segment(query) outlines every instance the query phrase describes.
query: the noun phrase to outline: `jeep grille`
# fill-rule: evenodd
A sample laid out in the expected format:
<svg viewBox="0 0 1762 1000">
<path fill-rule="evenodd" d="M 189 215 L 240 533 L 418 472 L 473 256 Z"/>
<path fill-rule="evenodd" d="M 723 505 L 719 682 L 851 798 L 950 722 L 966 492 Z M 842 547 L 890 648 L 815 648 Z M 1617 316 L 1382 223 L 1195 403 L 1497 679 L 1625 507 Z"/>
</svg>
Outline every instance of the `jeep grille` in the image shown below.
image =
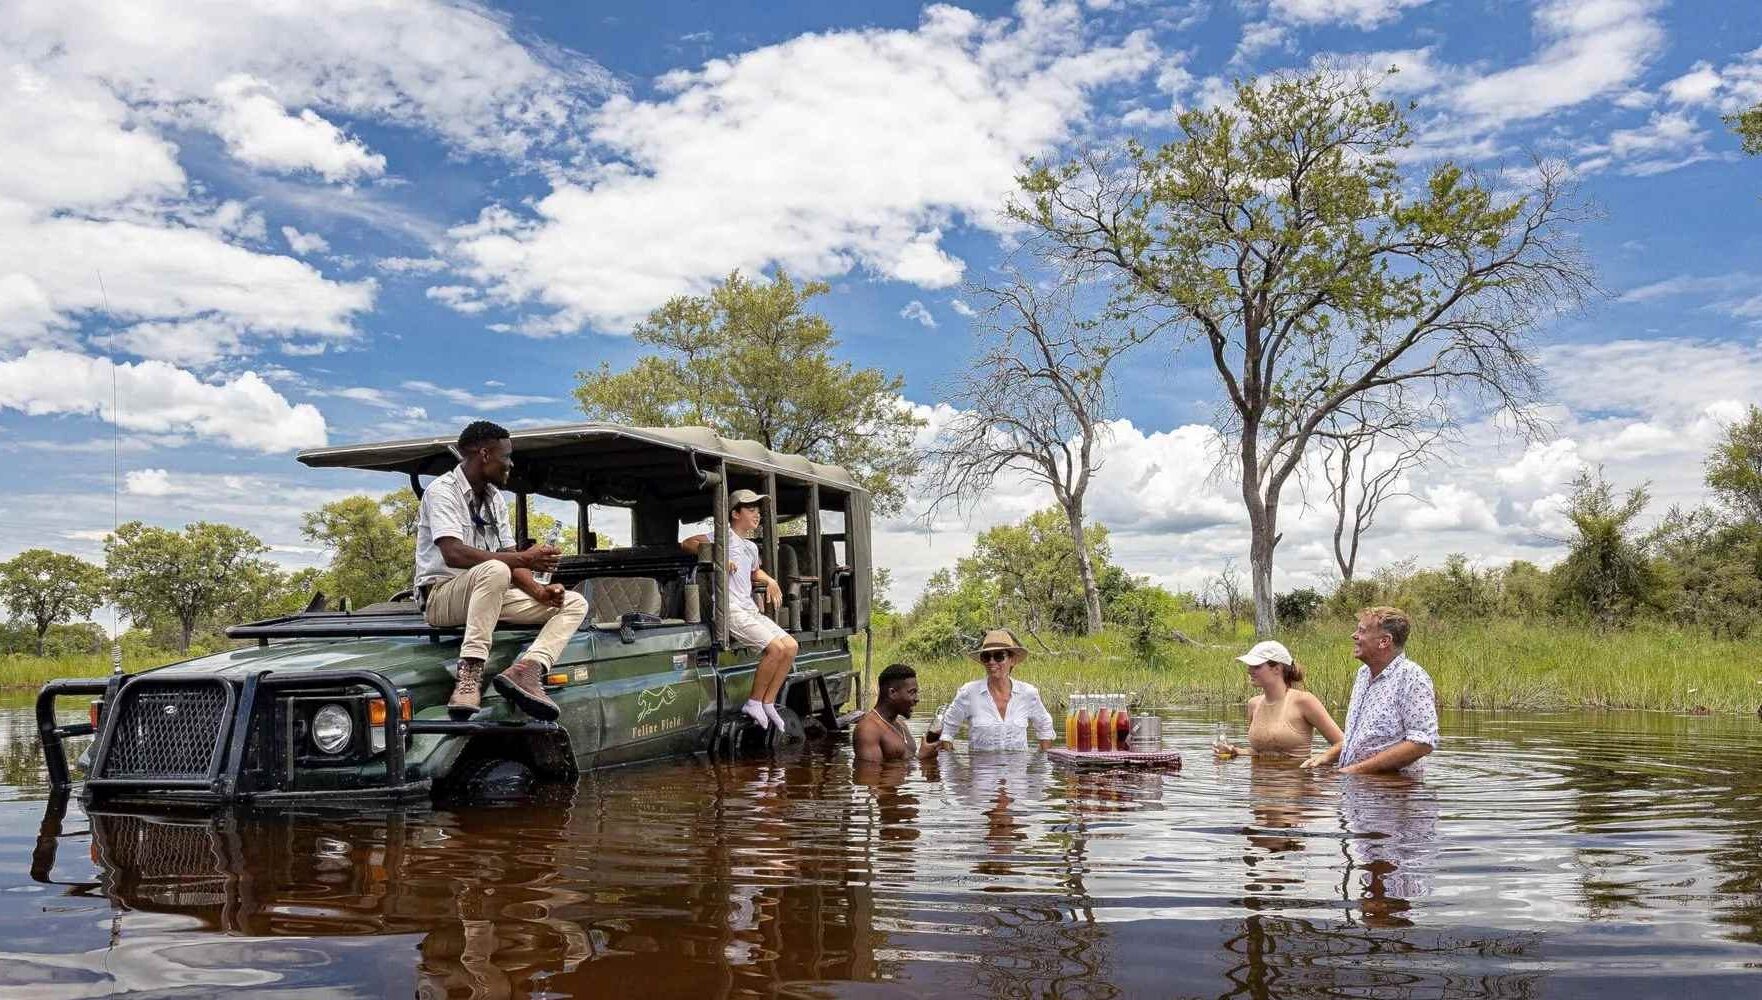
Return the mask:
<svg viewBox="0 0 1762 1000">
<path fill-rule="evenodd" d="M 221 682 L 210 683 L 153 685 L 137 683 L 127 687 L 98 778 L 207 779 L 217 742 L 226 728 L 227 693 Z"/>
</svg>

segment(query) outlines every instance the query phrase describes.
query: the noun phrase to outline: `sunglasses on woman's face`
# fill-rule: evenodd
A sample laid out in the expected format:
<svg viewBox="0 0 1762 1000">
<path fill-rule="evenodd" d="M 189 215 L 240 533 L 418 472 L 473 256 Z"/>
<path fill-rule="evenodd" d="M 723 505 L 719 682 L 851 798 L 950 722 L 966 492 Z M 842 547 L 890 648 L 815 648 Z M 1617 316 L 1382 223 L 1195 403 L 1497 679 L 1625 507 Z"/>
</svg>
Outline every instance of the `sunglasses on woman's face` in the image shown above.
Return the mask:
<svg viewBox="0 0 1762 1000">
<path fill-rule="evenodd" d="M 980 654 L 980 661 L 986 663 L 1003 662 L 1008 660 L 1011 654 L 1006 651 L 989 651 Z"/>
</svg>

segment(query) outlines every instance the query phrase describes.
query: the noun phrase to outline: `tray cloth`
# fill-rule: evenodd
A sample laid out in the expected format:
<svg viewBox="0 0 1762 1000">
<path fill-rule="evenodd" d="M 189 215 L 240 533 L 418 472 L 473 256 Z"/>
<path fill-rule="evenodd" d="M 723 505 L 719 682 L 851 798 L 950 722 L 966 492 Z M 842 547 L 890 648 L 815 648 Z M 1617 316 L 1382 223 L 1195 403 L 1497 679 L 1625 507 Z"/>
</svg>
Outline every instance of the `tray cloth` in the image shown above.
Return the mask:
<svg viewBox="0 0 1762 1000">
<path fill-rule="evenodd" d="M 1071 750 L 1066 748 L 1053 748 L 1046 751 L 1047 756 L 1055 762 L 1082 767 L 1181 767 L 1181 753 L 1174 751 L 1119 751 L 1087 752 Z"/>
</svg>

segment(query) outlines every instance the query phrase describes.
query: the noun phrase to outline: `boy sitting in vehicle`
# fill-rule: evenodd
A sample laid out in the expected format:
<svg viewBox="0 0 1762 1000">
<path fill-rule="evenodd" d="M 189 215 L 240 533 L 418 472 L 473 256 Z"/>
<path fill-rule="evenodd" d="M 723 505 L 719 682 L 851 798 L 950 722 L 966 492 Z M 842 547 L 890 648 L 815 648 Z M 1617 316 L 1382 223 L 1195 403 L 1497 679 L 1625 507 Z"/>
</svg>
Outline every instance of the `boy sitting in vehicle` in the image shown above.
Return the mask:
<svg viewBox="0 0 1762 1000">
<path fill-rule="evenodd" d="M 784 728 L 785 724 L 774 703 L 792 668 L 799 646 L 795 639 L 758 609 L 751 592 L 755 581 L 764 586 L 772 608 L 781 604 L 781 589 L 778 582 L 760 569 L 759 549 L 750 539 L 761 524 L 761 506 L 769 497 L 743 488 L 730 494 L 729 606 L 727 610 L 730 633 L 739 644 L 763 650 L 754 676 L 751 695 L 741 710 L 761 728 Z M 709 535 L 698 535 L 681 541 L 681 548 L 694 555 L 711 540 Z"/>
<path fill-rule="evenodd" d="M 516 551 L 505 502 L 498 488 L 506 485 L 513 467 L 510 432 L 489 421 L 476 421 L 465 428 L 457 443 L 462 460 L 454 469 L 436 478 L 423 493 L 417 527 L 415 587 L 427 623 L 439 627 L 465 625 L 455 686 L 447 707 L 454 718 L 467 718 L 479 709 L 484 665 L 498 621 L 544 626 L 523 655 L 491 680 L 498 692 L 536 719 L 556 720 L 559 709 L 543 690 L 542 678 L 589 611 L 585 597 L 556 584 L 537 582 L 532 572 L 553 572 L 559 561 L 559 550 L 546 544 Z"/>
</svg>

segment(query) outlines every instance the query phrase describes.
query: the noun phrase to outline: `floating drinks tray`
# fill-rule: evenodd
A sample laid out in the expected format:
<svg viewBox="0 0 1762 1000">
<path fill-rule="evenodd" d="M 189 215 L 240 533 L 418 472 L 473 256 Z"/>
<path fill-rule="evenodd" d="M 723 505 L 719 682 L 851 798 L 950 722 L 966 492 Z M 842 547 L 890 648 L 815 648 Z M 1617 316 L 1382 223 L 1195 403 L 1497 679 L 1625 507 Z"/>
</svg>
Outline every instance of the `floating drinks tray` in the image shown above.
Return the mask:
<svg viewBox="0 0 1762 1000">
<path fill-rule="evenodd" d="M 1182 762 L 1180 753 L 1175 751 L 1076 751 L 1064 748 L 1052 748 L 1045 751 L 1048 757 L 1055 762 L 1079 767 L 1150 767 L 1179 768 Z"/>
</svg>

